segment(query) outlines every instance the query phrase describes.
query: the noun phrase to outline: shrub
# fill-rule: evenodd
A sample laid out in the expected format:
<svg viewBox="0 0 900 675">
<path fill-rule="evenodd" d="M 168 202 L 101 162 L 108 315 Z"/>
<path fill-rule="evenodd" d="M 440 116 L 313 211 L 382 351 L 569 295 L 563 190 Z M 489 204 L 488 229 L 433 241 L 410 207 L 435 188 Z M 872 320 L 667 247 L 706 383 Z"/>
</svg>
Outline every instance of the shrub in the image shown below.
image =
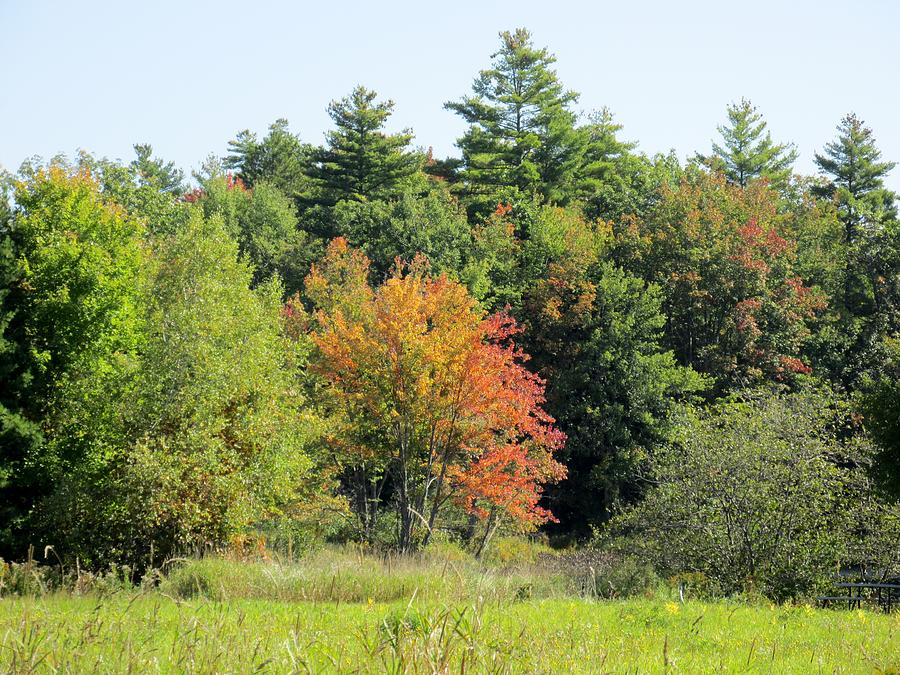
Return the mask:
<svg viewBox="0 0 900 675">
<path fill-rule="evenodd" d="M 12 595 L 22 595 L 33 596 L 42 595 L 49 588 L 48 569 L 37 565 L 31 560 L 24 563 L 6 562 L 0 559 L 0 597 Z"/>
<path fill-rule="evenodd" d="M 722 596 L 722 592 L 719 583 L 702 572 L 683 572 L 672 576 L 667 579 L 669 586 L 681 596 L 685 599 L 713 600 Z"/>
<path fill-rule="evenodd" d="M 741 400 L 724 403 L 702 414 L 686 414 L 677 435 L 677 442 L 653 458 L 655 486 L 645 501 L 619 518 L 612 529 L 624 537 L 625 549 L 647 557 L 663 574 L 700 573 L 729 595 L 750 589 L 778 600 L 808 595 L 827 584 L 840 565 L 848 560 L 849 543 L 858 538 L 852 523 L 860 521 L 854 509 L 870 491 L 864 466 L 871 452 L 865 442 L 841 442 L 833 428 L 838 415 L 832 403 L 819 393 L 784 395 L 754 393 Z"/>
<path fill-rule="evenodd" d="M 208 566 L 195 564 L 176 566 L 166 577 L 160 587 L 163 592 L 177 598 L 186 599 L 196 597 L 214 598 L 215 583 L 214 582 L 215 570 Z"/>
</svg>

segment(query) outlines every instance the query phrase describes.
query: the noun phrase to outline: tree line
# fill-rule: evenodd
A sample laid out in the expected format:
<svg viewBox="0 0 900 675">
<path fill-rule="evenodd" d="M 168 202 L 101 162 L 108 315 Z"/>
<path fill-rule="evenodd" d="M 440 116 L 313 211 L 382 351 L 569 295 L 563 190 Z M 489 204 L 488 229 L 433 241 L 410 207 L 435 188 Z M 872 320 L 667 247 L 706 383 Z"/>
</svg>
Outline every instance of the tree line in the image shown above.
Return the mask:
<svg viewBox="0 0 900 675">
<path fill-rule="evenodd" d="M 542 528 L 561 541 L 583 541 L 604 531 L 653 528 L 659 566 L 703 568 L 672 532 L 693 532 L 724 493 L 706 490 L 713 475 L 743 476 L 735 490 L 757 486 L 734 502 L 805 505 L 791 517 L 838 539 L 803 545 L 822 565 L 867 555 L 834 543 L 852 529 L 855 542 L 896 526 L 900 471 L 897 421 L 900 399 L 900 230 L 896 196 L 883 183 L 895 163 L 882 159 L 871 130 L 851 112 L 815 158 L 818 176 L 794 173 L 795 147 L 773 140 L 763 116 L 746 98 L 728 106 L 717 144 L 687 160 L 641 153 L 606 108 L 585 117 L 574 112 L 579 97 L 558 80 L 552 55 L 521 29 L 506 33 L 468 94 L 444 106 L 467 123 L 456 157 L 441 159 L 414 145 L 412 131 L 385 131 L 394 103 L 361 86 L 327 108 L 334 125 L 322 147 L 308 143 L 278 119 L 263 137 L 242 130 L 188 182 L 182 172 L 141 144 L 128 165 L 83 153 L 74 160 L 30 161 L 5 182 L 8 199 L 0 200 L 0 373 L 0 557 L 19 557 L 31 543 L 86 561 L 153 565 L 177 551 L 220 546 L 250 530 L 390 542 L 406 551 L 426 544 L 438 528 L 451 530 L 479 549 L 498 527 Z M 744 562 L 774 561 L 775 552 L 730 551 Z M 875 521 L 843 517 L 866 503 Z M 801 478 L 815 495 L 787 488 Z"/>
</svg>

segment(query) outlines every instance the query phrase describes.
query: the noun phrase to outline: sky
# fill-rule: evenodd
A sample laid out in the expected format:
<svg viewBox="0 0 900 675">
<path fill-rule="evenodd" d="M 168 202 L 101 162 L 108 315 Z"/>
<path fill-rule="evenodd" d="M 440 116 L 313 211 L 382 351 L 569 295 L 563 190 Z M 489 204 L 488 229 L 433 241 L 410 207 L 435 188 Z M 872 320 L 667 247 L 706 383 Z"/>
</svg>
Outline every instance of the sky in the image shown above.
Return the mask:
<svg viewBox="0 0 900 675">
<path fill-rule="evenodd" d="M 853 110 L 872 128 L 885 158 L 900 161 L 900 3 L 893 0 L 706 2 L 684 0 L 508 1 L 306 1 L 78 0 L 0 0 L 0 166 L 14 171 L 25 158 L 88 150 L 97 155 L 131 161 L 133 143 L 151 142 L 157 154 L 190 172 L 210 154 L 225 155 L 228 140 L 244 128 L 263 133 L 273 120 L 284 117 L 305 142 L 321 143 L 330 124 L 325 107 L 360 83 L 396 103 L 389 129 L 413 128 L 416 146 L 431 147 L 438 158 L 452 154 L 465 125 L 442 104 L 467 94 L 478 71 L 488 67 L 501 31 L 524 26 L 557 57 L 556 69 L 565 87 L 582 93 L 577 108 L 585 114 L 606 105 L 624 127 L 621 135 L 649 154 L 674 149 L 682 159 L 710 148 L 730 102 L 749 97 L 766 119 L 774 141 L 794 141 L 800 154 L 795 170 L 814 174 L 813 154 L 834 138 L 840 117 Z M 900 166 L 889 177 L 888 186 L 900 192 Z"/>
</svg>

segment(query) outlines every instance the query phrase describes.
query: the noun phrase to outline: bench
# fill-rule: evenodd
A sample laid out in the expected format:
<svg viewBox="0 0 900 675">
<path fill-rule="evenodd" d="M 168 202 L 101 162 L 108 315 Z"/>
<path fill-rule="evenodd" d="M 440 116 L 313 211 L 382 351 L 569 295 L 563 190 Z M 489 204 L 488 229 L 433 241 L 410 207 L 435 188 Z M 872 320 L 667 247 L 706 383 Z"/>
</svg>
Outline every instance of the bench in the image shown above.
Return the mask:
<svg viewBox="0 0 900 675">
<path fill-rule="evenodd" d="M 859 609 L 861 601 L 865 598 L 859 596 L 819 596 L 815 599 L 825 605 L 831 602 L 848 602 L 848 609 L 853 609 L 854 605 Z"/>
<path fill-rule="evenodd" d="M 833 585 L 837 588 L 848 589 L 848 595 L 842 596 L 832 595 L 818 596 L 817 600 L 824 605 L 833 602 L 847 602 L 849 610 L 855 606 L 860 609 L 862 601 L 876 602 L 884 611 L 890 612 L 895 603 L 900 607 L 900 583 L 894 583 L 895 580 L 891 579 L 891 583 L 879 580 L 872 580 L 856 582 L 838 582 Z M 867 590 L 875 591 L 874 595 L 870 594 L 866 595 L 862 592 Z"/>
</svg>

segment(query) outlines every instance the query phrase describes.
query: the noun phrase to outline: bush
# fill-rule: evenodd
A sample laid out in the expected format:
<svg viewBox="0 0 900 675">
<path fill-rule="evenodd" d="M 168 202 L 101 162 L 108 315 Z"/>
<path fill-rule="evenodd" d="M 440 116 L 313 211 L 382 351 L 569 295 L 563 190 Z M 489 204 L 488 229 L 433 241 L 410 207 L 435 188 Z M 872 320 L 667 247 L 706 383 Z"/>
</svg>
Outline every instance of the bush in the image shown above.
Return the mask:
<svg viewBox="0 0 900 675">
<path fill-rule="evenodd" d="M 426 558 L 439 561 L 459 562 L 470 561 L 473 557 L 462 545 L 442 532 L 438 531 L 432 537 L 429 543 L 423 552 Z"/>
<path fill-rule="evenodd" d="M 670 577 L 667 581 L 670 587 L 685 599 L 713 600 L 722 597 L 721 587 L 718 582 L 701 572 L 683 572 Z"/>
<path fill-rule="evenodd" d="M 166 576 L 160 587 L 163 592 L 177 598 L 187 599 L 197 597 L 216 598 L 215 587 L 215 569 L 207 565 L 195 564 L 189 564 L 176 567 Z"/>
<path fill-rule="evenodd" d="M 624 549 L 647 557 L 662 574 L 698 573 L 726 595 L 751 590 L 777 600 L 807 596 L 828 585 L 840 565 L 849 561 L 850 543 L 858 539 L 853 523 L 861 522 L 856 509 L 872 494 L 864 466 L 872 452 L 864 442 L 840 442 L 835 431 L 836 412 L 833 403 L 820 394 L 781 395 L 758 393 L 716 406 L 706 413 L 685 415 L 677 435 L 678 442 L 653 458 L 653 473 L 657 484 L 645 501 L 619 518 L 612 527 Z"/>
</svg>

